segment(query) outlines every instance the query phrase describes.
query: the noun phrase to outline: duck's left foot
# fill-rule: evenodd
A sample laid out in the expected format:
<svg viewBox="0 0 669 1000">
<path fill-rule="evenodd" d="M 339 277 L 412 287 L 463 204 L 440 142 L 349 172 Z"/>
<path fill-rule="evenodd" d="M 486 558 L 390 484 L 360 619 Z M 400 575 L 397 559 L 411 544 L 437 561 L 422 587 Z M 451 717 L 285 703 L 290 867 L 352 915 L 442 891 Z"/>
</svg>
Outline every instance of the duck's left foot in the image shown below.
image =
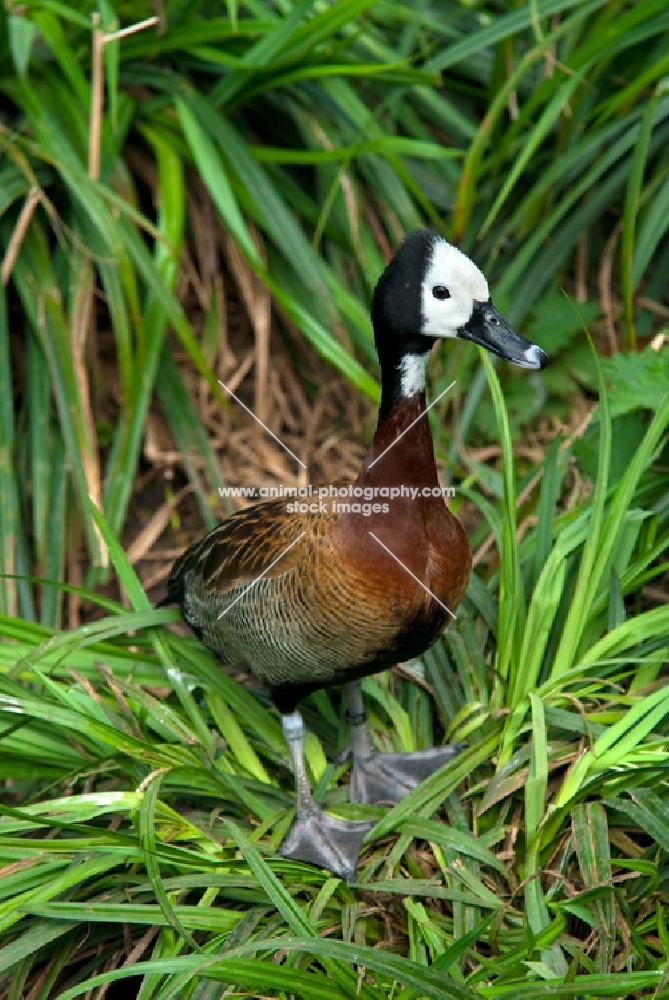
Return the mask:
<svg viewBox="0 0 669 1000">
<path fill-rule="evenodd" d="M 307 813 L 297 817 L 280 851 L 283 857 L 305 862 L 328 869 L 348 882 L 354 881 L 357 862 L 364 836 L 375 824 L 364 821 L 345 821 L 330 815 L 316 807 Z"/>
<path fill-rule="evenodd" d="M 443 765 L 451 760 L 464 748 L 465 744 L 453 744 L 407 753 L 381 753 L 375 749 L 369 728 L 362 698 L 361 682 L 357 680 L 346 684 L 347 710 L 346 715 L 350 732 L 350 744 L 353 760 L 350 788 L 350 801 L 363 804 L 399 802 L 427 777 Z"/>
<path fill-rule="evenodd" d="M 451 760 L 464 748 L 464 744 L 452 744 L 409 753 L 385 753 L 375 752 L 365 756 L 353 755 L 350 789 L 350 801 L 357 803 L 396 803 L 400 801 L 426 778 L 444 764 Z"/>
</svg>

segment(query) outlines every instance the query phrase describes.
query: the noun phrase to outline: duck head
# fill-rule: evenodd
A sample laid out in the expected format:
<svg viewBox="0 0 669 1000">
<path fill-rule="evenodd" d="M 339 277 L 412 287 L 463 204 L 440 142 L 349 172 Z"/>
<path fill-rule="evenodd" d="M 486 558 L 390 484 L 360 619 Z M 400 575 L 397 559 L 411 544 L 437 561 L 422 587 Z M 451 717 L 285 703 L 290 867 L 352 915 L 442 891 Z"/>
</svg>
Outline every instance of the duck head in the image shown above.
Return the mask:
<svg viewBox="0 0 669 1000">
<path fill-rule="evenodd" d="M 393 382 L 391 370 L 400 378 L 402 396 L 424 388 L 425 363 L 430 350 L 438 339 L 465 339 L 482 346 L 492 353 L 520 367 L 541 370 L 549 363 L 549 357 L 540 347 L 531 343 L 512 329 L 492 303 L 486 279 L 477 266 L 463 253 L 433 232 L 421 228 L 406 238 L 378 281 L 373 297 L 372 314 L 376 345 L 382 369 Z"/>
</svg>

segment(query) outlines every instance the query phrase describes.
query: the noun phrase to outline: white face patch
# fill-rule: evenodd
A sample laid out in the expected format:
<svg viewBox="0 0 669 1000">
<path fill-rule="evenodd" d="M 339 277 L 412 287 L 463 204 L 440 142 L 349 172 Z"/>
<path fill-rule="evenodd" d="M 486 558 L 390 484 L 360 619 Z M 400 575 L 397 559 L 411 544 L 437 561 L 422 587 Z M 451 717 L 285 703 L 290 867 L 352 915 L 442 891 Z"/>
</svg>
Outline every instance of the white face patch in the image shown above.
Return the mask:
<svg viewBox="0 0 669 1000">
<path fill-rule="evenodd" d="M 423 325 L 421 331 L 423 335 L 442 338 L 456 338 L 458 329 L 466 324 L 471 317 L 475 301 L 487 302 L 490 296 L 486 279 L 476 265 L 463 253 L 442 239 L 438 239 L 434 246 L 432 260 L 427 270 L 422 289 L 422 311 Z M 437 298 L 433 292 L 436 287 L 439 295 L 439 285 L 448 290 L 449 297 Z"/>
<path fill-rule="evenodd" d="M 408 354 L 402 357 L 400 368 L 400 383 L 401 393 L 403 397 L 408 397 L 424 391 L 426 382 L 426 368 L 429 352 L 420 355 L 414 354 Z"/>
</svg>

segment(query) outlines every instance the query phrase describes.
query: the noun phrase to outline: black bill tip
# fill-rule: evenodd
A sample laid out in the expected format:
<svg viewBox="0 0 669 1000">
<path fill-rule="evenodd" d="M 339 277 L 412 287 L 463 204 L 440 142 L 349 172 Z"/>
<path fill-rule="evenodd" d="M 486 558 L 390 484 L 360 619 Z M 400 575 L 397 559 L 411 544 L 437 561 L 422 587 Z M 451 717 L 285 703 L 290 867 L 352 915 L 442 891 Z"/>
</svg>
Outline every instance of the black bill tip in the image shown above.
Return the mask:
<svg viewBox="0 0 669 1000">
<path fill-rule="evenodd" d="M 524 367 L 541 370 L 548 366 L 550 359 L 548 354 L 536 344 L 532 344 L 525 352 L 525 363 L 521 365 Z"/>
</svg>

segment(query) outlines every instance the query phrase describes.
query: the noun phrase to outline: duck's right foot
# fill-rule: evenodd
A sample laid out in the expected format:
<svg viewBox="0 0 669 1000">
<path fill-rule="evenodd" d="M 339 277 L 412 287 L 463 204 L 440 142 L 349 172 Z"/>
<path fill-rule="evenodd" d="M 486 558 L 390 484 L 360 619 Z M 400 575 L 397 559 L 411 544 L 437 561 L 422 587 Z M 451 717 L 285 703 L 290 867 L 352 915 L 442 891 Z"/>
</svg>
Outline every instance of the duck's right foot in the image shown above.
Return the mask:
<svg viewBox="0 0 669 1000">
<path fill-rule="evenodd" d="M 350 733 L 350 747 L 353 759 L 350 788 L 350 801 L 357 803 L 398 803 L 426 778 L 464 749 L 464 744 L 445 745 L 411 752 L 383 753 L 376 750 L 373 743 L 362 698 L 361 682 L 357 680 L 346 684 L 347 710 L 346 714 Z"/>
<path fill-rule="evenodd" d="M 366 821 L 345 821 L 325 813 L 317 807 L 302 815 L 298 815 L 280 851 L 283 857 L 306 862 L 327 869 L 349 882 L 353 881 L 363 838 L 374 824 Z"/>
<path fill-rule="evenodd" d="M 398 803 L 432 773 L 459 754 L 464 748 L 465 744 L 452 744 L 408 753 L 387 753 L 373 752 L 361 757 L 354 754 L 350 787 L 350 801 L 357 803 Z"/>
</svg>

